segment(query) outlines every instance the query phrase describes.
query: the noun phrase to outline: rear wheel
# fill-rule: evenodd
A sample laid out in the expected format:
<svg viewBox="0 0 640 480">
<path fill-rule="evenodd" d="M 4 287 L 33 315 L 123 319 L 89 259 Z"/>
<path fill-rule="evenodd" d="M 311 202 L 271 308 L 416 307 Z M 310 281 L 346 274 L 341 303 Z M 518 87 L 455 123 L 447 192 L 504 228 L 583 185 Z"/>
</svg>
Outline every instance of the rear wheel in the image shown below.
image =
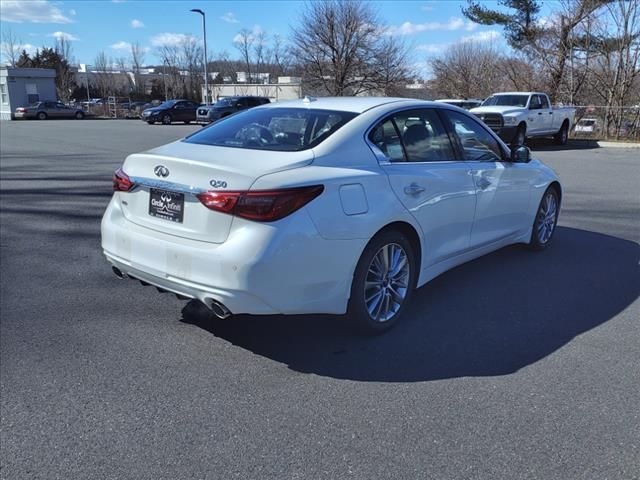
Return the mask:
<svg viewBox="0 0 640 480">
<path fill-rule="evenodd" d="M 567 122 L 565 121 L 562 125 L 560 129 L 554 137 L 554 140 L 557 145 L 566 145 L 566 144 L 568 140 L 568 133 L 569 127 Z"/>
<path fill-rule="evenodd" d="M 37 114 L 37 118 L 40 120 L 46 120 L 47 118 L 47 114 L 44 112 L 40 112 Z"/>
<path fill-rule="evenodd" d="M 75 118 L 79 120 L 82 120 L 84 117 L 84 113 L 82 112 L 78 112 L 75 114 Z"/>
<path fill-rule="evenodd" d="M 151 125 L 155 124 L 155 122 L 153 121 L 147 121 L 148 124 Z"/>
<path fill-rule="evenodd" d="M 189 120 L 185 120 L 184 123 L 188 125 L 189 124 L 192 122 Z"/>
<path fill-rule="evenodd" d="M 559 198 L 558 191 L 553 187 L 549 187 L 545 192 L 540 203 L 534 222 L 532 234 L 529 245 L 532 250 L 543 250 L 547 248 L 551 245 L 557 222 L 559 211 Z"/>
<path fill-rule="evenodd" d="M 362 332 L 369 334 L 382 333 L 395 325 L 401 316 L 414 290 L 417 276 L 416 257 L 413 247 L 405 235 L 397 231 L 390 230 L 379 234 L 372 239 L 365 249 L 357 265 L 352 284 L 348 313 L 353 324 Z"/>
<path fill-rule="evenodd" d="M 169 125 L 173 122 L 172 121 L 171 115 L 167 114 L 164 114 L 162 118 L 162 123 L 165 125 Z"/>
</svg>

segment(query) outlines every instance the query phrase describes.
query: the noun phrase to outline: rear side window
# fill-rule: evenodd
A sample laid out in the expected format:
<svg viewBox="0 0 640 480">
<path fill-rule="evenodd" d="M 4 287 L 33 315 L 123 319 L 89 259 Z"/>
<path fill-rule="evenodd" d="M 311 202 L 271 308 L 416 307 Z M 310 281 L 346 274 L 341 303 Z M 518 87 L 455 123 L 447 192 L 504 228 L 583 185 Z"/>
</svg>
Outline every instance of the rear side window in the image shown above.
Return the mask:
<svg viewBox="0 0 640 480">
<path fill-rule="evenodd" d="M 284 151 L 298 151 L 315 147 L 352 119 L 356 117 L 358 113 L 300 108 L 267 108 L 265 109 L 250 109 L 228 117 L 210 126 L 187 137 L 184 141 L 188 143 L 263 150 Z"/>
<path fill-rule="evenodd" d="M 399 112 L 391 116 L 371 131 L 369 138 L 391 161 L 427 162 L 440 161 L 455 161 L 455 154 L 448 135 L 436 111 L 432 109 L 418 109 Z"/>
</svg>

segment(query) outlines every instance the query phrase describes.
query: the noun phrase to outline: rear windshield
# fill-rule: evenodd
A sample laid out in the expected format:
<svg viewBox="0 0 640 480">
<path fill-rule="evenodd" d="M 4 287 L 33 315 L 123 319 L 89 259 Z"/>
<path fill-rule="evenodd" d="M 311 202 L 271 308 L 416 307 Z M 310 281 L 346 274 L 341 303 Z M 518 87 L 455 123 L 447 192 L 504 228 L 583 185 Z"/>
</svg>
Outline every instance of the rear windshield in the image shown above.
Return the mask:
<svg viewBox="0 0 640 480">
<path fill-rule="evenodd" d="M 190 143 L 252 149 L 282 151 L 298 151 L 315 147 L 357 115 L 357 113 L 350 112 L 296 108 L 266 108 L 246 110 L 228 117 L 215 123 L 210 126 L 187 137 L 184 141 Z"/>
</svg>

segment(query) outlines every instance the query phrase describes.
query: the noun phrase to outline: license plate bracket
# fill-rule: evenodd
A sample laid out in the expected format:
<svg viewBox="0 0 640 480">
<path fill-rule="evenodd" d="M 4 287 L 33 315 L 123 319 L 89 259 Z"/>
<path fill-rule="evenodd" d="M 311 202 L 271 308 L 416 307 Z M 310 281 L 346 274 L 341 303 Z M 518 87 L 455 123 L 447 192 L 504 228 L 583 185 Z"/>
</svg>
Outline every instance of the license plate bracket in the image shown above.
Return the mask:
<svg viewBox="0 0 640 480">
<path fill-rule="evenodd" d="M 149 208 L 148 212 L 151 216 L 175 223 L 182 223 L 184 215 L 184 194 L 155 188 L 150 188 L 149 203 Z"/>
</svg>

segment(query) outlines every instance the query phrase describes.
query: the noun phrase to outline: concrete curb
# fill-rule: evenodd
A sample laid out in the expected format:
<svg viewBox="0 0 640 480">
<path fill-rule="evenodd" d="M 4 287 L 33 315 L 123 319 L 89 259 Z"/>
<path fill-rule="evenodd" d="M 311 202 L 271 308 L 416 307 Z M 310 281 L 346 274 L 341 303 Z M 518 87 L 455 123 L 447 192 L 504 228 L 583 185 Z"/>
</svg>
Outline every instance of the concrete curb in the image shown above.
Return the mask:
<svg viewBox="0 0 640 480">
<path fill-rule="evenodd" d="M 622 142 L 597 141 L 598 146 L 602 148 L 606 147 L 609 148 L 621 148 L 636 149 L 640 149 L 640 143 Z"/>
</svg>

